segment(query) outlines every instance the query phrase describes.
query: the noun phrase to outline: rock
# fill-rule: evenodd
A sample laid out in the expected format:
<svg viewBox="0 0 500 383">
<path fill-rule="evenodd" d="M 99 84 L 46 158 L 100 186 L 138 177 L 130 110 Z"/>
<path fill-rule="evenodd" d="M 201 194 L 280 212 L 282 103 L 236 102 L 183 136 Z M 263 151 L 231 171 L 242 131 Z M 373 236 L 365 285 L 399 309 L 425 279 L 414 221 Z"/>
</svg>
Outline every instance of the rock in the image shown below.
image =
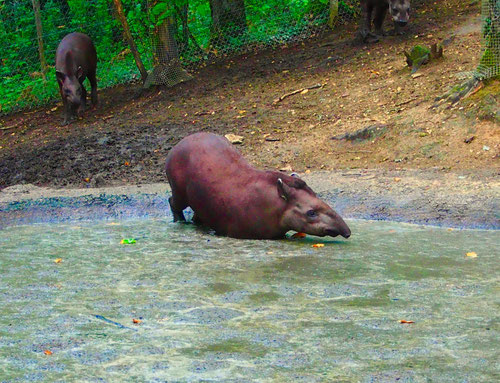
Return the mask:
<svg viewBox="0 0 500 383">
<path fill-rule="evenodd" d="M 379 124 L 375 124 L 351 133 L 347 133 L 340 135 L 335 136 L 330 139 L 337 140 L 346 140 L 350 141 L 359 140 L 366 140 L 373 139 L 382 135 L 387 131 L 387 125 Z"/>
<path fill-rule="evenodd" d="M 226 134 L 225 137 L 227 139 L 233 144 L 235 145 L 242 144 L 243 142 L 244 137 L 242 136 L 237 135 L 233 134 Z"/>
<path fill-rule="evenodd" d="M 471 136 L 471 137 L 464 139 L 464 143 L 468 144 L 472 142 L 475 138 L 475 136 Z"/>
</svg>

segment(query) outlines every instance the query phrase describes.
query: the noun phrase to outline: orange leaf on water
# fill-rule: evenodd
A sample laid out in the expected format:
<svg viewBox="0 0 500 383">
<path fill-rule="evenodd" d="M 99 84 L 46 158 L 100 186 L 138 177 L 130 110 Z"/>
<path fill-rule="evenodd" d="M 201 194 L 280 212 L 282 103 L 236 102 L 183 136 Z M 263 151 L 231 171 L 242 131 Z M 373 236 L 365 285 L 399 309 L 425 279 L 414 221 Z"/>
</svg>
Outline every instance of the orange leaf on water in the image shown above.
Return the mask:
<svg viewBox="0 0 500 383">
<path fill-rule="evenodd" d="M 53 353 L 53 352 L 47 349 L 47 350 L 44 351 L 44 354 L 47 355 L 52 355 Z"/>
<path fill-rule="evenodd" d="M 475 258 L 477 257 L 477 253 L 473 252 L 467 252 L 466 255 L 468 257 Z"/>
<path fill-rule="evenodd" d="M 58 258 L 54 260 L 54 263 L 61 263 L 62 262 L 62 258 Z"/>
<path fill-rule="evenodd" d="M 400 320 L 400 323 L 403 324 L 410 324 L 415 323 L 414 321 Z"/>
<path fill-rule="evenodd" d="M 138 319 L 134 319 L 132 320 L 134 324 L 138 324 L 142 322 L 142 320 Z"/>
<path fill-rule="evenodd" d="M 316 244 L 313 244 L 312 247 L 315 248 L 320 248 L 325 246 L 324 244 L 320 243 Z"/>
<path fill-rule="evenodd" d="M 293 239 L 299 238 L 303 238 L 306 237 L 306 233 L 300 232 L 298 232 L 294 234 L 290 237 Z"/>
</svg>

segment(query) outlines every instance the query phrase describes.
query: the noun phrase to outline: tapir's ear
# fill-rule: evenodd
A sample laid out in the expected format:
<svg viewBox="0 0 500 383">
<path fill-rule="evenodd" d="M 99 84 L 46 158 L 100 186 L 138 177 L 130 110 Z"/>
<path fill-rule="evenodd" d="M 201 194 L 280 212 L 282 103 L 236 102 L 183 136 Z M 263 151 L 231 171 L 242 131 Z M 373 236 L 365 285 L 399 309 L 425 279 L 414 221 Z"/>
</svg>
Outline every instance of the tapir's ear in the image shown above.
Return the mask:
<svg viewBox="0 0 500 383">
<path fill-rule="evenodd" d="M 64 83 L 65 74 L 59 71 L 56 71 L 56 77 L 58 81 L 62 83 L 63 81 Z"/>
<path fill-rule="evenodd" d="M 81 66 L 80 65 L 77 69 L 76 74 L 76 76 L 79 80 L 83 75 L 83 70 Z"/>
<path fill-rule="evenodd" d="M 278 195 L 286 201 L 288 201 L 289 200 L 291 195 L 291 191 L 290 187 L 283 182 L 281 178 L 278 178 L 277 183 Z"/>
</svg>

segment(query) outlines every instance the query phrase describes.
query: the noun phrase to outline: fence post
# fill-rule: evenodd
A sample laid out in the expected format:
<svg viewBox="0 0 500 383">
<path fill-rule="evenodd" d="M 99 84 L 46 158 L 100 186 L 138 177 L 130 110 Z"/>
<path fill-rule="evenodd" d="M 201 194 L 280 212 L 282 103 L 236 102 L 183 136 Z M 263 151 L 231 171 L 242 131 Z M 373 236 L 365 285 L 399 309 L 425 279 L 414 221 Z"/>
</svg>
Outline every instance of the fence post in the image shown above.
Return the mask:
<svg viewBox="0 0 500 383">
<path fill-rule="evenodd" d="M 146 81 L 147 76 L 147 72 L 142 62 L 140 57 L 136 46 L 129 29 L 128 23 L 123 10 L 122 0 L 113 0 L 113 2 L 117 11 L 118 17 L 121 23 L 124 30 L 125 37 L 129 45 L 131 51 L 135 60 L 137 66 L 140 72 L 143 83 Z"/>
<path fill-rule="evenodd" d="M 43 38 L 42 39 L 43 34 L 40 13 L 40 4 L 39 0 L 32 0 L 32 3 L 34 11 L 35 21 L 37 34 L 38 46 L 41 67 L 42 71 L 43 79 L 46 80 L 47 65 L 44 53 Z"/>
<path fill-rule="evenodd" d="M 337 21 L 338 15 L 338 9 L 339 3 L 338 5 L 338 0 L 330 0 L 329 3 L 329 16 L 328 25 L 333 29 Z"/>
</svg>

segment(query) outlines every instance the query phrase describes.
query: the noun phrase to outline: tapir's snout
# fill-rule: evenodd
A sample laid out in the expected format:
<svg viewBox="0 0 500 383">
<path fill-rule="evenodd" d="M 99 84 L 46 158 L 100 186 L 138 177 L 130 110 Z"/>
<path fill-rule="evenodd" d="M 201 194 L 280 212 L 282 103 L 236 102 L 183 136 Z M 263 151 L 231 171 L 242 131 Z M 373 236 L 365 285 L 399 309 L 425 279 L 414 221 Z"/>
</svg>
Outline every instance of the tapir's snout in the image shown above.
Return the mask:
<svg viewBox="0 0 500 383">
<path fill-rule="evenodd" d="M 408 21 L 401 20 L 397 20 L 399 21 L 396 21 L 397 25 L 401 27 L 405 27 L 408 23 Z"/>
<path fill-rule="evenodd" d="M 325 232 L 326 235 L 333 237 L 340 235 L 347 239 L 351 236 L 351 231 L 349 227 L 342 220 L 342 223 L 336 227 L 334 228 L 327 229 Z"/>
</svg>

